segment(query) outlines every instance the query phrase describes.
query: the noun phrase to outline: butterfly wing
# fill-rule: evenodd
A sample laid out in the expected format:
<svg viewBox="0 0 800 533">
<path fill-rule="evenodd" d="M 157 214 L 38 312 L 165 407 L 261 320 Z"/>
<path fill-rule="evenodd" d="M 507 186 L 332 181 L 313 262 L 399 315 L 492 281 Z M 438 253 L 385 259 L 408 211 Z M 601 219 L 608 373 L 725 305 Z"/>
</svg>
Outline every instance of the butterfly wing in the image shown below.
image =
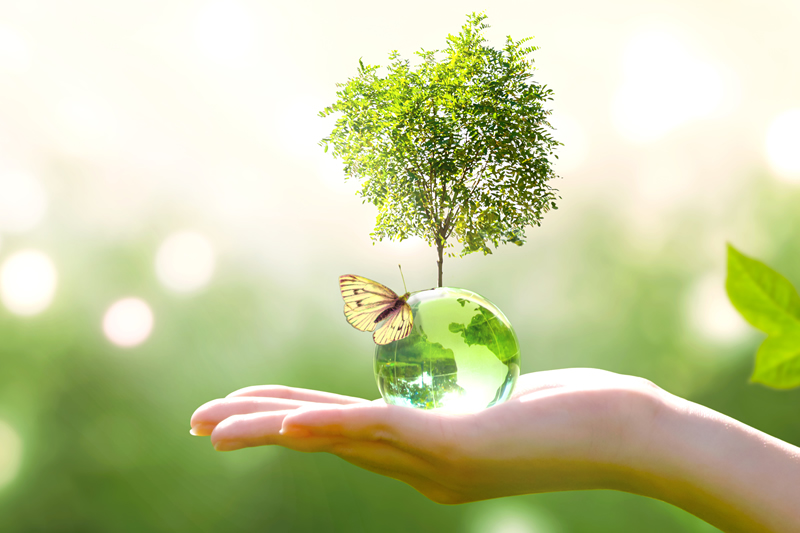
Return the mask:
<svg viewBox="0 0 800 533">
<path fill-rule="evenodd" d="M 344 310 L 345 317 L 352 326 L 362 331 L 374 331 L 378 323 L 380 315 L 394 306 L 399 296 L 390 289 L 379 283 L 357 275 L 342 275 L 339 279 L 341 293 L 345 303 Z"/>
<path fill-rule="evenodd" d="M 413 324 L 413 316 L 411 308 L 406 301 L 401 301 L 401 305 L 390 313 L 383 324 L 373 335 L 374 342 L 379 345 L 383 345 L 405 338 L 410 334 Z"/>
</svg>

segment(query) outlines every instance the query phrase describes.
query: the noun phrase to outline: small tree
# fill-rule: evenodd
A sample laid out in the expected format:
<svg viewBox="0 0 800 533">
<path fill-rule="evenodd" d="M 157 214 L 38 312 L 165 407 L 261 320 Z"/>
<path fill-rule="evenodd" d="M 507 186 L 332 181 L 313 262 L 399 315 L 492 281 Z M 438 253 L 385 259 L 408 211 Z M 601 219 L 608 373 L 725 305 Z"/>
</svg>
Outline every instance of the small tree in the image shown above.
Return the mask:
<svg viewBox="0 0 800 533">
<path fill-rule="evenodd" d="M 378 66 L 368 66 L 359 60 L 358 76 L 338 85 L 337 101 L 319 113 L 322 117 L 341 112 L 332 133 L 319 143 L 327 150 L 332 145 L 334 156 L 343 159 L 345 176 L 364 179 L 359 195 L 379 209 L 373 240 L 400 240 L 416 235 L 437 248 L 438 286 L 442 286 L 443 253 L 452 246 L 451 237 L 463 245 L 460 256 L 479 251 L 491 253 L 489 246 L 510 242 L 523 245 L 526 226 L 540 225 L 543 214 L 555 206 L 556 194 L 547 182 L 555 176 L 549 159 L 558 143 L 551 137 L 545 101 L 551 100 L 552 91 L 532 81 L 533 63 L 526 56 L 537 48 L 524 45 L 530 38 L 514 42 L 509 35 L 502 51 L 487 46 L 481 32 L 488 27 L 485 14 L 471 14 L 458 36 L 448 35 L 444 59 L 436 61 L 438 51 L 418 51 L 422 63 L 414 68 L 395 51 L 390 52 L 386 78 L 377 75 Z"/>
</svg>

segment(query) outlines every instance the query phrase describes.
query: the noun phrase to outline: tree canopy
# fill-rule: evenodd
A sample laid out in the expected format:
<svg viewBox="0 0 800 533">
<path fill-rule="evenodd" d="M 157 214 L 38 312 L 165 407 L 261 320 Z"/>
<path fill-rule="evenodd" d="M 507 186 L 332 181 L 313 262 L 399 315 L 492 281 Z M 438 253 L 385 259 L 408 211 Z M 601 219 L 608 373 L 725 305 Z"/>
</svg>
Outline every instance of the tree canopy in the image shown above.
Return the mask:
<svg viewBox="0 0 800 533">
<path fill-rule="evenodd" d="M 533 61 L 527 58 L 537 47 L 526 45 L 530 37 L 515 42 L 509 35 L 501 51 L 487 45 L 484 36 L 486 14 L 471 14 L 458 35 L 448 35 L 445 50 L 417 51 L 421 62 L 414 67 L 395 50 L 390 53 L 385 76 L 378 75 L 380 67 L 359 63 L 357 76 L 337 85 L 337 101 L 319 113 L 323 117 L 339 113 L 333 132 L 319 143 L 343 161 L 345 176 L 364 180 L 359 195 L 379 209 L 373 239 L 401 240 L 415 235 L 438 249 L 438 284 L 442 286 L 443 251 L 454 246 L 454 240 L 462 245 L 459 256 L 482 250 L 486 255 L 502 243 L 524 244 L 526 226 L 540 225 L 543 214 L 556 206 L 556 192 L 548 182 L 556 177 L 550 163 L 558 143 L 551 135 L 552 127 L 547 120 L 551 112 L 545 106 L 553 91 L 532 80 Z"/>
</svg>

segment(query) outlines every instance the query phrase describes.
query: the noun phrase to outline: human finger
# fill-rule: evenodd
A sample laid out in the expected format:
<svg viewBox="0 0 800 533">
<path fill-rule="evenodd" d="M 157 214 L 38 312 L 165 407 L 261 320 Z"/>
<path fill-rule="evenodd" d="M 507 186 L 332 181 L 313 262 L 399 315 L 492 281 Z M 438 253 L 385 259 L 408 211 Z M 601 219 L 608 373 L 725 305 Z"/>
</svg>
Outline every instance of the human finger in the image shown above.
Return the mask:
<svg viewBox="0 0 800 533">
<path fill-rule="evenodd" d="M 227 418 L 234 415 L 270 411 L 290 410 L 305 406 L 308 402 L 278 398 L 246 397 L 218 399 L 208 402 L 197 409 L 193 414 L 190 421 L 191 431 L 194 435 L 203 436 L 210 435 L 216 425 Z"/>
<path fill-rule="evenodd" d="M 232 416 L 219 424 L 212 434 L 211 441 L 217 451 L 231 451 L 249 447 L 265 445 L 278 445 L 304 452 L 325 452 L 333 454 L 361 468 L 402 481 L 425 493 L 439 493 L 447 490 L 436 481 L 437 474 L 434 466 L 429 461 L 384 442 L 354 440 L 340 436 L 305 434 L 288 435 L 280 431 L 283 418 L 293 411 L 275 411 Z"/>
<path fill-rule="evenodd" d="M 283 419 L 292 411 L 275 411 L 277 412 L 255 413 L 232 416 L 218 425 L 211 437 L 211 441 L 217 451 L 230 451 L 247 447 L 266 445 L 281 445 L 308 452 L 328 452 L 360 466 L 383 474 L 420 471 L 429 467 L 426 462 L 388 444 L 381 442 L 354 440 L 340 435 L 313 434 L 305 432 L 285 433 L 281 432 Z"/>
<path fill-rule="evenodd" d="M 284 416 L 293 411 L 285 410 L 235 415 L 227 418 L 215 427 L 211 435 L 211 442 L 217 451 L 231 451 L 249 447 L 268 445 L 279 445 L 296 450 L 309 452 L 328 451 L 336 438 L 321 436 L 310 438 L 305 435 L 281 435 L 281 428 Z"/>
<path fill-rule="evenodd" d="M 419 455 L 439 455 L 447 448 L 453 447 L 458 441 L 458 435 L 462 425 L 462 415 L 439 413 L 385 404 L 381 402 L 343 406 L 334 406 L 330 405 L 312 409 L 304 409 L 290 413 L 284 418 L 282 432 L 287 435 L 304 434 L 339 436 L 355 440 L 386 442 L 406 451 Z"/>
<path fill-rule="evenodd" d="M 227 397 L 271 397 L 289 399 L 310 402 L 342 404 L 361 403 L 370 401 L 365 399 L 321 391 L 277 385 L 260 385 L 242 388 L 227 395 Z"/>
</svg>

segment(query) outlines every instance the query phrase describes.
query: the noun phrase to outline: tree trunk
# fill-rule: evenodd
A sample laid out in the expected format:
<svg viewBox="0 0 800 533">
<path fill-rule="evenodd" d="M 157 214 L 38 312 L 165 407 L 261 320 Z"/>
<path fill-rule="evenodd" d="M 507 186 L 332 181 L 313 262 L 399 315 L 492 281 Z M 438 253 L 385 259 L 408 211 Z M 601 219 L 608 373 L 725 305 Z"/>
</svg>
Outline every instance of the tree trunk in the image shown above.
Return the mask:
<svg viewBox="0 0 800 533">
<path fill-rule="evenodd" d="M 443 250 L 444 246 L 442 243 L 437 244 L 438 259 L 437 263 L 438 269 L 438 287 L 442 287 Z"/>
</svg>

